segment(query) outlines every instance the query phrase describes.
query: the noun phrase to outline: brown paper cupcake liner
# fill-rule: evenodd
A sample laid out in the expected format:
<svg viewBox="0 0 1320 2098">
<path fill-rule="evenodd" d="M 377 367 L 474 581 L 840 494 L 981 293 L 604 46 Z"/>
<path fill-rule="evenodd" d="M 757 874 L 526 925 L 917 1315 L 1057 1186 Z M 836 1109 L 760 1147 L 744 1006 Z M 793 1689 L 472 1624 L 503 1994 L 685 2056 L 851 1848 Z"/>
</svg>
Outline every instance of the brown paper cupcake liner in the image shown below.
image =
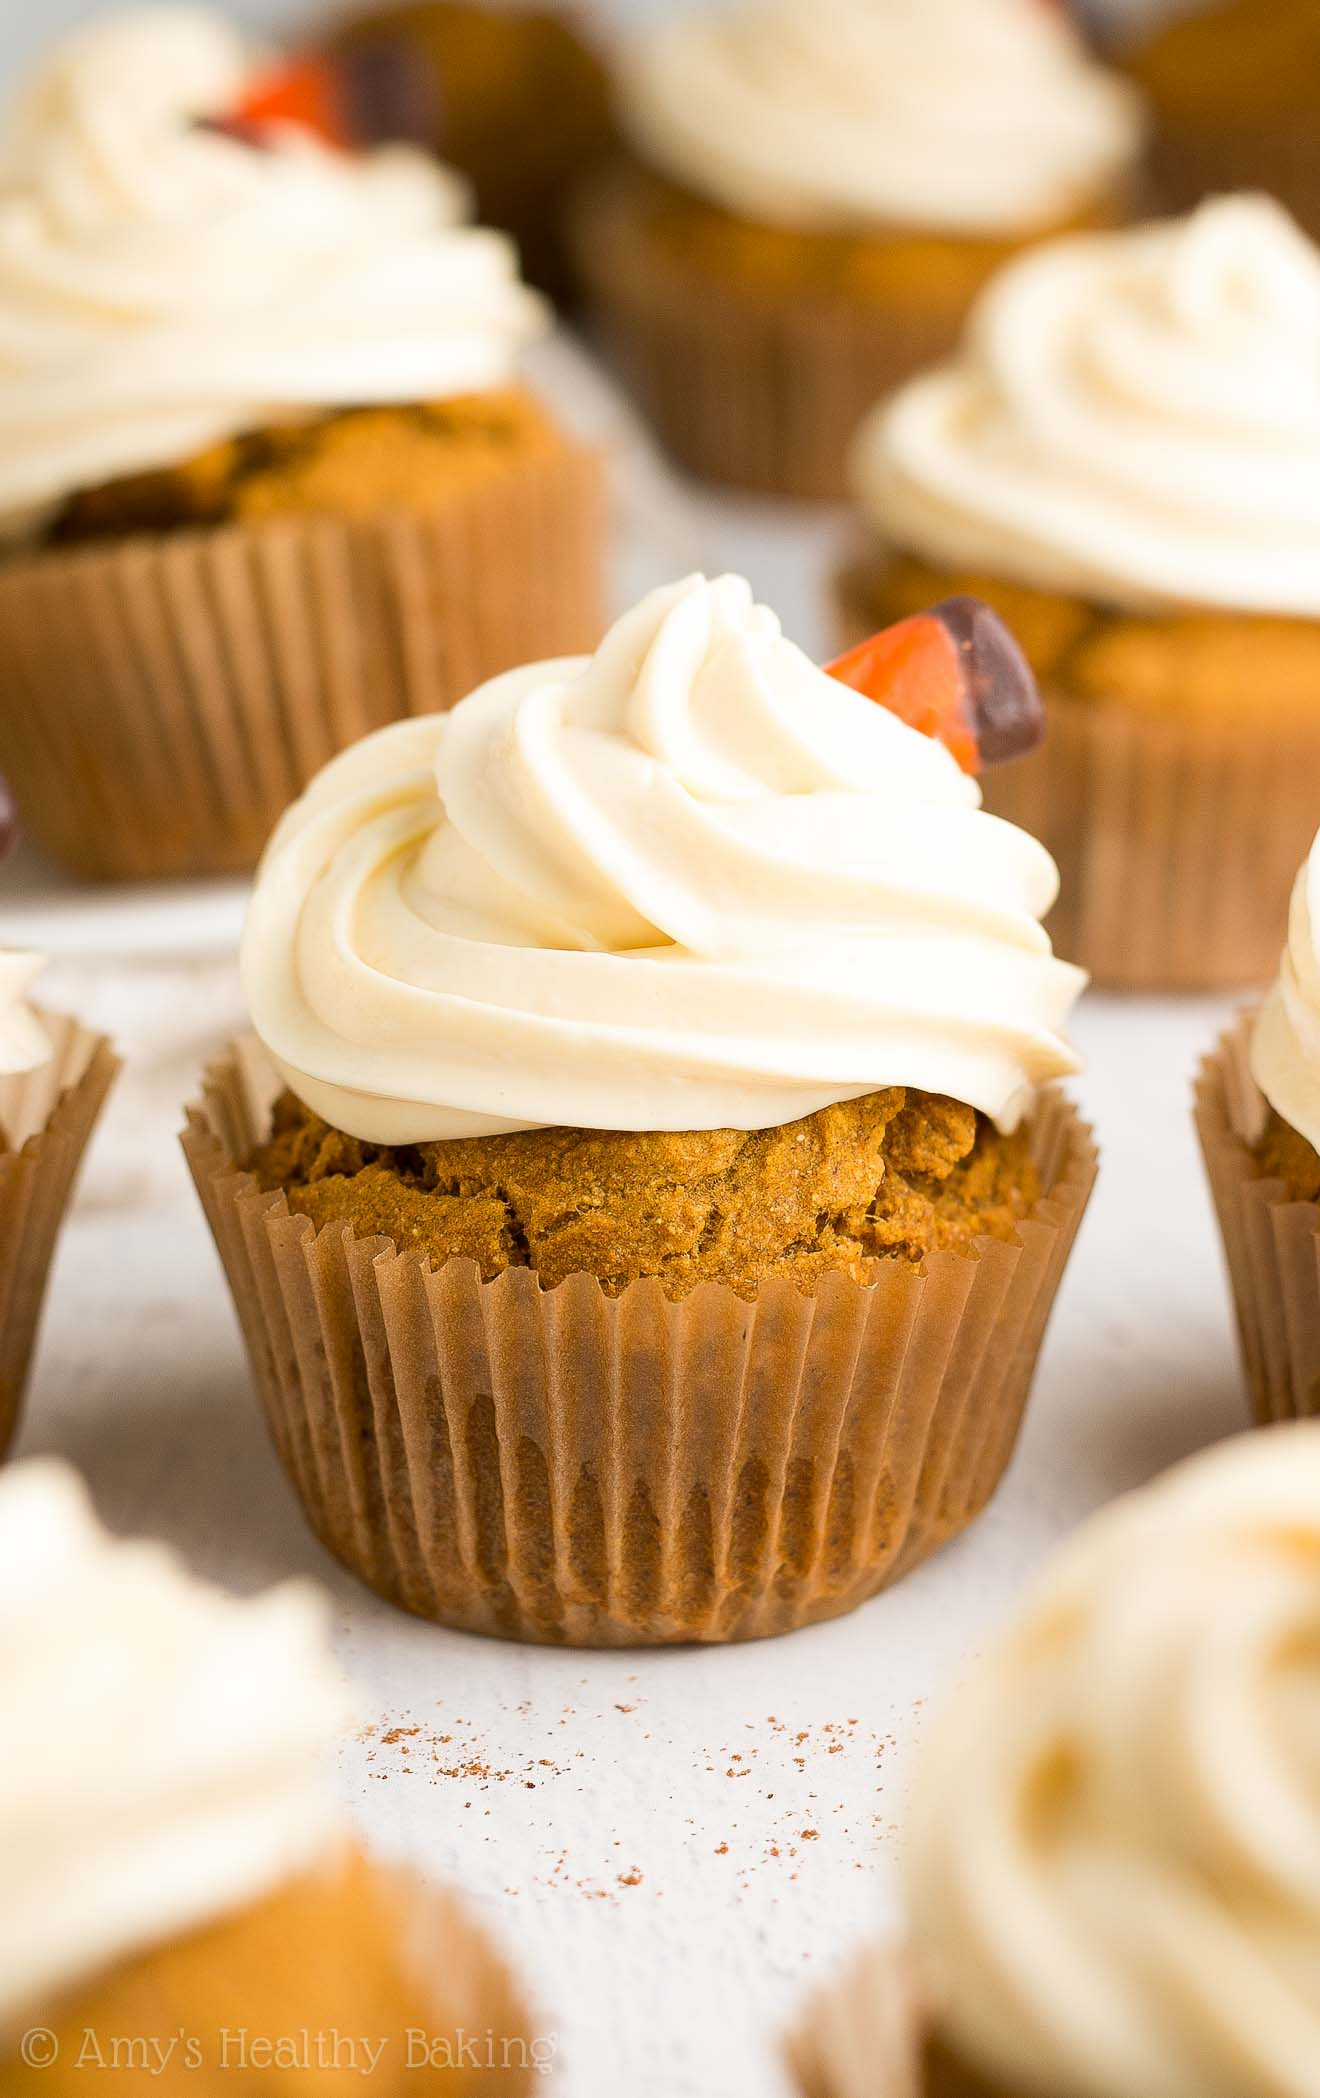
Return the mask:
<svg viewBox="0 0 1320 2098">
<path fill-rule="evenodd" d="M 315 772 L 349 742 L 400 717 L 446 709 L 483 680 L 527 660 L 590 651 L 603 631 L 603 466 L 598 453 L 566 443 L 476 482 L 425 514 L 390 513 L 364 519 L 298 516 L 13 557 L 0 564 L 0 767 L 11 780 L 29 831 L 49 856 L 85 878 L 127 879 L 245 871 L 253 866 L 277 818 Z"/>
<path fill-rule="evenodd" d="M 1195 1119 L 1223 1242 L 1245 1375 L 1256 1420 L 1261 1424 L 1320 1415 L 1320 1205 L 1291 1199 L 1283 1182 L 1262 1177 L 1254 1148 L 1265 1126 L 1266 1106 L 1250 1072 L 1249 1053 L 1254 1016 L 1245 1016 L 1222 1039 L 1201 1067 L 1195 1094 Z"/>
<path fill-rule="evenodd" d="M 1155 991 L 1231 988 L 1265 982 L 1275 974 L 1296 869 L 1314 841 L 1320 794 L 1320 718 L 1284 721 L 1265 730 L 1248 705 L 1234 720 L 1155 713 L 1124 702 L 1089 699 L 1046 686 L 1047 731 L 1043 746 L 1030 756 L 987 771 L 982 782 L 986 808 L 1038 838 L 1060 868 L 1060 895 L 1046 923 L 1057 952 L 1086 969 L 1098 987 Z M 875 629 L 856 570 L 840 579 L 839 605 L 846 644 Z"/>
<path fill-rule="evenodd" d="M 763 289 L 715 279 L 708 264 L 691 263 L 654 235 L 625 178 L 599 181 L 579 205 L 574 232 L 579 271 L 631 384 L 672 456 L 694 474 L 762 493 L 831 500 L 846 494 L 846 454 L 861 422 L 883 393 L 953 349 L 970 301 L 937 293 L 920 309 L 813 289 Z"/>
<path fill-rule="evenodd" d="M 969 2069 L 948 2051 L 935 2031 L 908 1959 L 898 1944 L 881 1944 L 868 1948 L 836 1984 L 816 1994 L 799 2026 L 787 2036 L 783 2052 L 799 2098 L 1026 2098 Z"/>
<path fill-rule="evenodd" d="M 0 1078 L 0 1458 L 12 1441 L 32 1359 L 56 1238 L 69 1203 L 78 1167 L 119 1065 L 106 1040 L 69 1019 L 42 1013 L 55 1052 L 49 1063 L 32 1073 Z"/>
<path fill-rule="evenodd" d="M 320 1232 L 238 1168 L 265 1132 L 277 1081 L 256 1044 L 240 1044 L 210 1068 L 183 1142 L 224 1265 L 276 1446 L 318 1536 L 374 1589 L 411 1611 L 473 1632 L 593 1647 L 762 1637 L 849 1611 L 965 1528 L 990 1498 L 1011 1456 L 1049 1311 L 1096 1173 L 1095 1145 L 1063 1095 L 1041 1097 L 1032 1144 L 1047 1192 L 1013 1244 L 981 1240 L 974 1256 L 940 1252 L 919 1272 L 882 1260 L 867 1287 L 833 1275 L 809 1298 L 777 1279 L 750 1302 L 710 1284 L 675 1303 L 650 1279 L 611 1299 L 591 1275 L 572 1276 L 549 1292 L 523 1267 L 483 1284 L 474 1263 L 454 1258 L 435 1271 L 385 1238 L 358 1238 L 343 1224 Z"/>
</svg>

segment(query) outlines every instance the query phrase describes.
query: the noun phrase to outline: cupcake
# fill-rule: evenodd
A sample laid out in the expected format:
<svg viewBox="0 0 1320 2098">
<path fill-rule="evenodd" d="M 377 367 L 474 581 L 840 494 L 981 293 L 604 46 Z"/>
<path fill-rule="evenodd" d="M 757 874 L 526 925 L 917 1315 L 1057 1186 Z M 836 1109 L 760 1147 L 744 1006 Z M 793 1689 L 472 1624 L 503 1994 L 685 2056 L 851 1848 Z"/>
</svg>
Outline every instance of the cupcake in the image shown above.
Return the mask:
<svg viewBox="0 0 1320 2098">
<path fill-rule="evenodd" d="M 474 2091 L 479 2079 L 450 2073 L 466 2059 L 493 2063 L 480 2088 L 525 2092 L 532 2082 L 532 2041 L 502 1965 L 453 1899 L 362 1853 L 334 1796 L 327 1760 L 346 1717 L 347 1691 L 328 1650 L 325 1611 L 314 1590 L 299 1583 L 241 1602 L 193 1578 L 161 1546 L 115 1542 L 101 1530 L 75 1474 L 44 1460 L 17 1466 L 0 1481 L 0 1591 L 3 1595 L 3 1770 L 0 1817 L 7 1895 L 0 1909 L 0 2082 L 6 2098 L 69 2086 L 60 2070 L 107 2071 L 117 2091 L 327 2095 L 361 2089 L 364 2076 L 388 2093 Z"/>
<path fill-rule="evenodd" d="M 906 1979 L 894 1955 L 876 1954 L 816 2014 L 792 2048 L 808 2098 L 1312 2098 L 1320 2054 L 1320 1770 L 1315 1751 L 1320 1726 L 1320 1426 L 1308 1424 L 1239 1439 L 1178 1469 L 1094 1518 L 1063 1551 L 946 1713 L 920 1758 L 904 1862 L 911 1930 Z"/>
<path fill-rule="evenodd" d="M 1202 1066 L 1196 1093 L 1197 1126 L 1226 1254 L 1245 1372 L 1256 1418 L 1261 1422 L 1320 1414 L 1320 1152 L 1320 947 L 1320 846 L 1317 839 L 1296 880 L 1288 920 L 1287 940 L 1277 978 L 1258 1012 L 1241 1018 L 1224 1036 Z"/>
<path fill-rule="evenodd" d="M 1024 0 L 826 0 L 745 0 L 732 11 L 686 12 L 640 44 L 620 69 L 617 118 L 631 150 L 627 163 L 601 177 L 584 201 L 575 232 L 581 267 L 642 397 L 676 458 L 697 474 L 776 494 L 835 498 L 844 492 L 846 445 L 877 392 L 951 349 L 970 303 L 999 263 L 1026 243 L 1078 221 L 1106 223 L 1124 215 L 1140 146 L 1141 119 L 1133 91 L 1089 57 L 1064 10 Z"/>
<path fill-rule="evenodd" d="M 788 642 L 742 580 L 661 588 L 618 623 L 593 658 L 528 666 L 473 693 L 449 716 L 386 729 L 340 757 L 286 816 L 263 860 L 243 942 L 242 973 L 256 1034 L 210 1069 L 185 1147 L 221 1253 L 277 1447 L 321 1539 L 379 1591 L 415 1612 L 474 1631 L 584 1646 L 727 1640 L 778 1632 L 850 1609 L 965 1527 L 991 1494 L 1011 1452 L 1048 1311 L 1095 1172 L 1094 1147 L 1052 1081 L 1076 1067 L 1059 1030 L 1083 982 L 1039 930 L 1057 877 L 1037 843 L 982 814 L 969 763 L 1019 741 L 1036 695 L 1006 633 L 976 607 L 943 608 L 822 673 Z"/>
<path fill-rule="evenodd" d="M 1267 190 L 1286 205 L 1314 237 L 1320 237 L 1320 148 L 1313 113 L 1320 90 L 1320 9 L 1315 0 L 1220 0 L 1189 15 L 1165 21 L 1127 56 L 1127 70 L 1149 99 L 1152 123 L 1152 171 L 1162 197 L 1174 209 L 1187 209 L 1219 189 L 1246 187 Z"/>
<path fill-rule="evenodd" d="M 463 224 L 464 186 L 422 154 L 400 147 L 360 155 L 336 149 L 299 124 L 252 115 L 253 56 L 222 18 L 186 6 L 111 15 L 55 50 L 0 125 L 0 558 L 0 752 L 38 843 L 63 864 L 88 877 L 158 876 L 250 868 L 283 805 L 336 750 L 373 725 L 448 705 L 474 682 L 536 652 L 582 648 L 599 635 L 599 460 L 564 434 L 518 376 L 520 352 L 545 322 L 504 237 Z"/>
<path fill-rule="evenodd" d="M 12 1440 L 27 1382 L 56 1239 L 70 1201 L 77 1170 L 118 1066 L 108 1042 L 69 1018 L 36 1011 L 27 998 L 41 958 L 0 945 L 0 1458 Z M 0 858 L 12 830 L 12 815 L 5 789 L 0 782 Z"/>
<path fill-rule="evenodd" d="M 974 590 L 1012 623 L 1048 695 L 1050 731 L 1040 752 L 990 780 L 989 807 L 1040 836 L 1063 870 L 1052 936 L 1104 985 L 1185 988 L 1265 980 L 1272 969 L 1292 875 L 1315 827 L 1320 761 L 1320 254 L 1277 206 L 1260 197 L 1210 203 L 1187 220 L 1052 243 L 1009 267 L 977 307 L 958 358 L 900 389 L 863 428 L 853 466 L 867 533 L 842 582 L 846 632 L 863 632 L 948 592 Z"/>
<path fill-rule="evenodd" d="M 377 5 L 343 20 L 331 47 L 366 67 L 403 62 L 419 76 L 432 113 L 428 136 L 441 156 L 473 183 L 481 220 L 514 236 L 529 280 L 559 297 L 572 289 L 562 238 L 563 215 L 570 192 L 610 153 L 613 135 L 605 68 L 572 11 L 484 5 L 477 0 L 399 0 L 399 4 Z"/>
</svg>

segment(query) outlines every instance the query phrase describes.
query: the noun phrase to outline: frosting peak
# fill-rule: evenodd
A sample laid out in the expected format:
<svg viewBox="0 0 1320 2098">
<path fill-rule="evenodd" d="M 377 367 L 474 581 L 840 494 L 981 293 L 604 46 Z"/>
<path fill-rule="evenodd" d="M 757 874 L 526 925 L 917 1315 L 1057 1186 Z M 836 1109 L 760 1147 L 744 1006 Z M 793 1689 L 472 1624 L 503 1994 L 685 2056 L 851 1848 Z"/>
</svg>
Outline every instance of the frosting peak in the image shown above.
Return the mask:
<svg viewBox="0 0 1320 2098">
<path fill-rule="evenodd" d="M 201 120 L 228 110 L 251 71 L 252 55 L 233 27 L 200 7 L 135 7 L 77 33 L 56 49 L 0 124 L 0 532 L 31 528 L 75 488 L 181 461 L 222 439 L 297 413 L 441 396 L 508 383 L 521 345 L 542 326 L 540 303 L 517 282 L 515 252 L 500 236 L 461 225 L 466 190 L 425 156 L 399 147 L 359 156 L 338 152 L 296 127 L 273 130 L 259 148 L 206 127 Z"/>
<path fill-rule="evenodd" d="M 1015 237 L 1069 219 L 1101 198 L 1127 175 L 1139 149 L 1141 120 L 1134 90 L 1090 58 L 1062 8 L 1031 0 L 745 0 L 733 10 L 684 13 L 639 45 L 622 73 L 622 117 L 643 155 L 689 188 L 753 219 L 811 230 L 892 225 L 941 229 L 970 236 Z"/>
<path fill-rule="evenodd" d="M 322 1606 L 312 1590 L 293 1583 L 256 1600 L 238 1601 L 194 1579 L 162 1547 L 113 1541 L 100 1529 L 79 1480 L 62 1464 L 32 1460 L 0 1477 L 0 1855 L 4 1857 L 5 1899 L 0 1905 L 0 2025 L 46 2004 L 52 1996 L 100 1969 L 256 1900 L 320 1861 L 338 1840 L 341 1822 L 322 1760 L 346 1712 L 346 1691 L 329 1654 Z"/>
<path fill-rule="evenodd" d="M 1251 1068 L 1258 1087 L 1275 1111 L 1313 1146 L 1320 1149 L 1320 840 L 1318 836 L 1296 879 L 1291 902 L 1286 942 L 1277 978 L 1257 1018 L 1251 1046 Z"/>
<path fill-rule="evenodd" d="M 1058 1031 L 1084 979 L 1053 956 L 1039 920 L 1054 900 L 1058 875 L 1043 847 L 979 809 L 979 792 L 945 749 L 810 664 L 739 578 L 693 579 L 654 592 L 616 625 L 594 658 L 533 664 L 491 681 L 446 716 L 410 721 L 374 734 L 330 764 L 280 824 L 260 868 L 243 945 L 243 977 L 256 1028 L 296 1092 L 334 1125 L 369 1142 L 412 1143 L 540 1125 L 649 1130 L 769 1127 L 893 1083 L 952 1094 L 1013 1127 L 1040 1082 L 1076 1067 Z"/>
<path fill-rule="evenodd" d="M 35 1070 L 45 1064 L 51 1056 L 51 1046 L 42 1025 L 27 1001 L 28 988 L 42 965 L 42 957 L 17 950 L 0 948 L 0 1078 Z"/>
<path fill-rule="evenodd" d="M 910 383 L 880 408 L 859 439 L 855 474 L 863 501 L 889 540 L 942 566 L 981 569 L 1038 587 L 1133 607 L 1197 604 L 1281 615 L 1320 616 L 1320 249 L 1267 197 L 1241 196 L 1211 201 L 1185 220 L 1053 242 L 1011 264 L 982 296 L 957 362 Z"/>
<path fill-rule="evenodd" d="M 1239 1438 L 1099 1515 L 1068 1546 L 938 1728 L 922 1764 L 913 1811 L 909 1880 L 915 1946 L 946 2033 L 969 2064 L 1010 2088 L 1089 2098 L 1314 2098 L 1320 2050 L 1320 1426 L 1309 1424 Z"/>
</svg>

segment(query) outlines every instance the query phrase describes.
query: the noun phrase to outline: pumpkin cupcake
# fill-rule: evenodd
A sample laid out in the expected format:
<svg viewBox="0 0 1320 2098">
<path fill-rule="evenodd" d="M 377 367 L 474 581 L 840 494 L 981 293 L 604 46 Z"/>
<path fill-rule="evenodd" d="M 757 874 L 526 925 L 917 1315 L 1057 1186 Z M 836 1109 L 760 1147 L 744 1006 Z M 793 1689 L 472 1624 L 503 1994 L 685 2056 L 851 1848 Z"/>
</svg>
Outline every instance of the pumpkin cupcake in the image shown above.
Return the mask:
<svg viewBox="0 0 1320 2098">
<path fill-rule="evenodd" d="M 1126 69 L 1148 99 L 1152 123 L 1152 171 L 1161 199 L 1174 209 L 1188 209 L 1214 192 L 1236 188 L 1262 189 L 1280 199 L 1314 237 L 1320 237 L 1320 145 L 1313 116 L 1320 93 L 1320 7 L 1315 0 L 1217 0 L 1212 4 L 1165 22 L 1127 55 Z"/>
<path fill-rule="evenodd" d="M 477 0 L 397 0 L 345 18 L 331 45 L 359 68 L 407 66 L 426 99 L 431 118 L 424 134 L 444 159 L 473 183 L 480 219 L 515 238 L 528 279 L 559 298 L 573 289 L 562 237 L 565 208 L 572 189 L 608 155 L 613 139 L 606 68 L 570 9 L 489 6 Z"/>
<path fill-rule="evenodd" d="M 792 2048 L 805 2098 L 1250 2098 L 1312 2098 L 1320 2051 L 1320 1774 L 1315 1753 L 1320 1709 L 1320 1426 L 1309 1424 L 1242 1438 L 1186 1464 L 1095 1517 L 1061 1552 L 921 1749 L 904 1859 L 911 1929 L 905 1962 L 878 1952 L 815 2012 Z"/>
<path fill-rule="evenodd" d="M 0 126 L 0 541 L 0 752 L 39 844 L 75 872 L 104 878 L 249 868 L 283 805 L 334 751 L 374 724 L 449 704 L 475 681 L 528 655 L 588 645 L 599 633 L 598 459 L 564 434 L 519 377 L 519 353 L 545 323 L 504 237 L 463 224 L 464 186 L 424 155 L 401 147 L 360 154 L 335 148 L 264 95 L 252 54 L 223 19 L 186 6 L 131 10 L 78 33 L 48 59 Z"/>
<path fill-rule="evenodd" d="M 1223 1037 L 1202 1068 L 1196 1094 L 1197 1123 L 1224 1244 L 1246 1376 L 1255 1415 L 1260 1422 L 1320 1413 L 1320 1071 L 1320 839 L 1297 875 L 1288 920 L 1287 937 L 1276 981 L 1258 1012 L 1244 1017 Z"/>
<path fill-rule="evenodd" d="M 448 717 L 397 725 L 342 755 L 287 815 L 263 859 L 243 944 L 243 976 L 259 1043 L 237 1046 L 211 1070 L 185 1145 L 224 1262 L 278 1448 L 322 1540 L 386 1596 L 466 1629 L 552 1642 L 609 1645 L 755 1637 L 849 1610 L 967 1525 L 993 1491 L 1011 1452 L 1048 1311 L 1095 1171 L 1093 1146 L 1051 1081 L 1075 1067 L 1059 1031 L 1083 979 L 1053 956 L 1039 925 L 1057 877 L 1035 841 L 983 815 L 969 767 L 1019 746 L 1036 730 L 1034 687 L 1007 633 L 979 607 L 943 607 L 822 673 L 790 645 L 743 581 L 690 579 L 647 597 L 588 659 L 528 666 L 481 688 Z"/>
<path fill-rule="evenodd" d="M 69 1018 L 36 1011 L 27 999 L 41 958 L 0 945 L 0 1458 L 12 1440 L 27 1382 L 57 1235 L 70 1201 L 77 1170 L 118 1066 L 108 1043 Z M 6 788 L 0 781 L 0 860 L 12 841 L 15 821 Z"/>
<path fill-rule="evenodd" d="M 843 493 L 846 445 L 877 392 L 951 349 L 970 303 L 993 271 L 1020 246 L 1077 221 L 1106 223 L 1126 216 L 1142 131 L 1135 93 L 1088 55 L 1065 11 L 1033 0 L 828 0 L 745 0 L 732 11 L 685 12 L 638 45 L 619 68 L 618 117 L 632 156 L 585 197 L 576 231 L 581 266 L 642 396 L 674 454 L 695 473 L 770 493 L 833 498 Z"/>
<path fill-rule="evenodd" d="M 132 2098 L 163 2088 L 254 2097 L 359 2091 L 365 2076 L 388 2093 L 526 2092 L 532 2082 L 533 2042 L 503 1966 L 452 1898 L 367 1858 L 353 1839 L 328 1777 L 328 1756 L 347 1717 L 347 1691 L 328 1649 L 325 1612 L 314 1590 L 296 1584 L 241 1602 L 194 1579 L 160 1546 L 113 1541 L 100 1528 L 75 1474 L 48 1461 L 15 1466 L 0 1482 L 4 1780 L 0 1798 L 6 1893 L 0 1930 L 0 2094 L 19 2098 L 64 2084 L 63 2070 L 100 2071 Z"/>
<path fill-rule="evenodd" d="M 1052 243 L 1011 266 L 978 304 L 958 359 L 912 382 L 879 407 L 857 443 L 853 472 L 868 530 L 842 584 L 847 632 L 862 632 L 947 592 L 974 590 L 1012 623 L 1048 695 L 1050 729 L 1041 752 L 989 782 L 989 806 L 1042 837 L 1064 873 L 1052 934 L 1101 984 L 1187 988 L 1264 980 L 1272 969 L 1293 872 L 1314 831 L 1320 760 L 1320 254 L 1277 206 L 1260 197 L 1210 203 L 1187 220 Z"/>
</svg>

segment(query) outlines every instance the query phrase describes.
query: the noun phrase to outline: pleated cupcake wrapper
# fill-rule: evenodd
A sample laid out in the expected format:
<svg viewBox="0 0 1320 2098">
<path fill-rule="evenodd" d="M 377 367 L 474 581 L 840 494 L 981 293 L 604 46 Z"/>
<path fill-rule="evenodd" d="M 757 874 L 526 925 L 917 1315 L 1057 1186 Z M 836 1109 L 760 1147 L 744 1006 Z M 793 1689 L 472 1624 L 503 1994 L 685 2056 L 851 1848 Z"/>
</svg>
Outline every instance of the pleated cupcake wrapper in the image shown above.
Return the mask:
<svg viewBox="0 0 1320 2098">
<path fill-rule="evenodd" d="M 760 1637 L 848 1611 L 963 1529 L 989 1499 L 1010 1457 L 1054 1294 L 1096 1173 L 1094 1144 L 1062 1095 L 1042 1096 L 1032 1137 L 1048 1194 L 1020 1229 L 1020 1245 L 981 1240 L 975 1257 L 941 1252 L 919 1273 L 881 1260 L 869 1287 L 831 1275 L 810 1298 L 778 1279 L 750 1302 L 711 1284 L 674 1303 L 655 1280 L 638 1281 L 613 1300 L 586 1274 L 547 1291 L 522 1267 L 483 1284 L 474 1263 L 454 1258 L 435 1271 L 383 1238 L 356 1238 L 346 1224 L 315 1230 L 236 1167 L 265 1132 L 276 1081 L 255 1045 L 239 1044 L 211 1068 L 183 1141 L 220 1252 L 278 1452 L 322 1541 L 381 1594 L 422 1615 L 473 1631 L 552 1643 L 607 1646 Z"/>
<path fill-rule="evenodd" d="M 1254 1148 L 1266 1124 L 1266 1107 L 1250 1071 L 1249 1051 L 1254 1016 L 1247 1016 L 1225 1035 L 1201 1068 L 1195 1094 L 1195 1119 L 1224 1247 L 1245 1374 L 1256 1420 L 1261 1424 L 1320 1415 L 1320 1205 L 1291 1199 L 1283 1182 L 1262 1177 Z"/>
<path fill-rule="evenodd" d="M 785 2038 L 784 2051 L 790 2078 L 799 2098 L 1027 2098 L 958 2061 L 943 2044 L 906 1951 L 895 1942 L 870 1945 L 835 1984 L 815 1994 L 798 2026 Z"/>
<path fill-rule="evenodd" d="M 59 1228 L 68 1207 L 79 1164 L 119 1065 L 106 1040 L 67 1018 L 42 1013 L 54 1050 L 51 1061 L 33 1073 L 0 1078 L 0 1457 L 12 1441 L 26 1384 Z"/>
<path fill-rule="evenodd" d="M 836 500 L 847 492 L 846 457 L 860 423 L 885 392 L 954 348 L 967 306 L 953 300 L 922 310 L 845 295 L 714 282 L 709 267 L 687 263 L 670 245 L 653 237 L 625 182 L 600 182 L 580 207 L 574 233 L 580 271 L 629 377 L 664 443 L 677 460 L 696 475 L 765 493 Z"/>
<path fill-rule="evenodd" d="M 400 717 L 446 709 L 483 680 L 527 660 L 590 651 L 603 631 L 603 469 L 599 454 L 569 445 L 515 461 L 424 514 L 389 513 L 366 519 L 302 516 L 12 557 L 0 564 L 0 768 L 14 787 L 29 830 L 49 855 L 83 877 L 117 879 L 244 871 L 253 866 L 277 818 L 320 766 L 353 740 Z"/>
<path fill-rule="evenodd" d="M 981 781 L 986 808 L 1038 838 L 1059 865 L 1060 895 L 1047 924 L 1056 952 L 1085 968 L 1099 987 L 1146 990 L 1232 988 L 1266 981 L 1275 974 L 1295 873 L 1314 839 L 1320 798 L 1320 715 L 1266 725 L 1245 701 L 1233 720 L 1156 713 L 1125 702 L 1089 699 L 1047 686 L 1045 744 L 1030 756 L 988 770 Z M 875 614 L 867 611 L 863 577 L 855 569 L 841 576 L 837 595 L 845 646 L 874 632 Z"/>
<path fill-rule="evenodd" d="M 924 2098 L 922 2027 L 916 1987 L 901 1949 L 885 1943 L 867 1949 L 834 1985 L 814 1995 L 800 2024 L 786 2038 L 784 2052 L 799 2098 Z"/>
</svg>

